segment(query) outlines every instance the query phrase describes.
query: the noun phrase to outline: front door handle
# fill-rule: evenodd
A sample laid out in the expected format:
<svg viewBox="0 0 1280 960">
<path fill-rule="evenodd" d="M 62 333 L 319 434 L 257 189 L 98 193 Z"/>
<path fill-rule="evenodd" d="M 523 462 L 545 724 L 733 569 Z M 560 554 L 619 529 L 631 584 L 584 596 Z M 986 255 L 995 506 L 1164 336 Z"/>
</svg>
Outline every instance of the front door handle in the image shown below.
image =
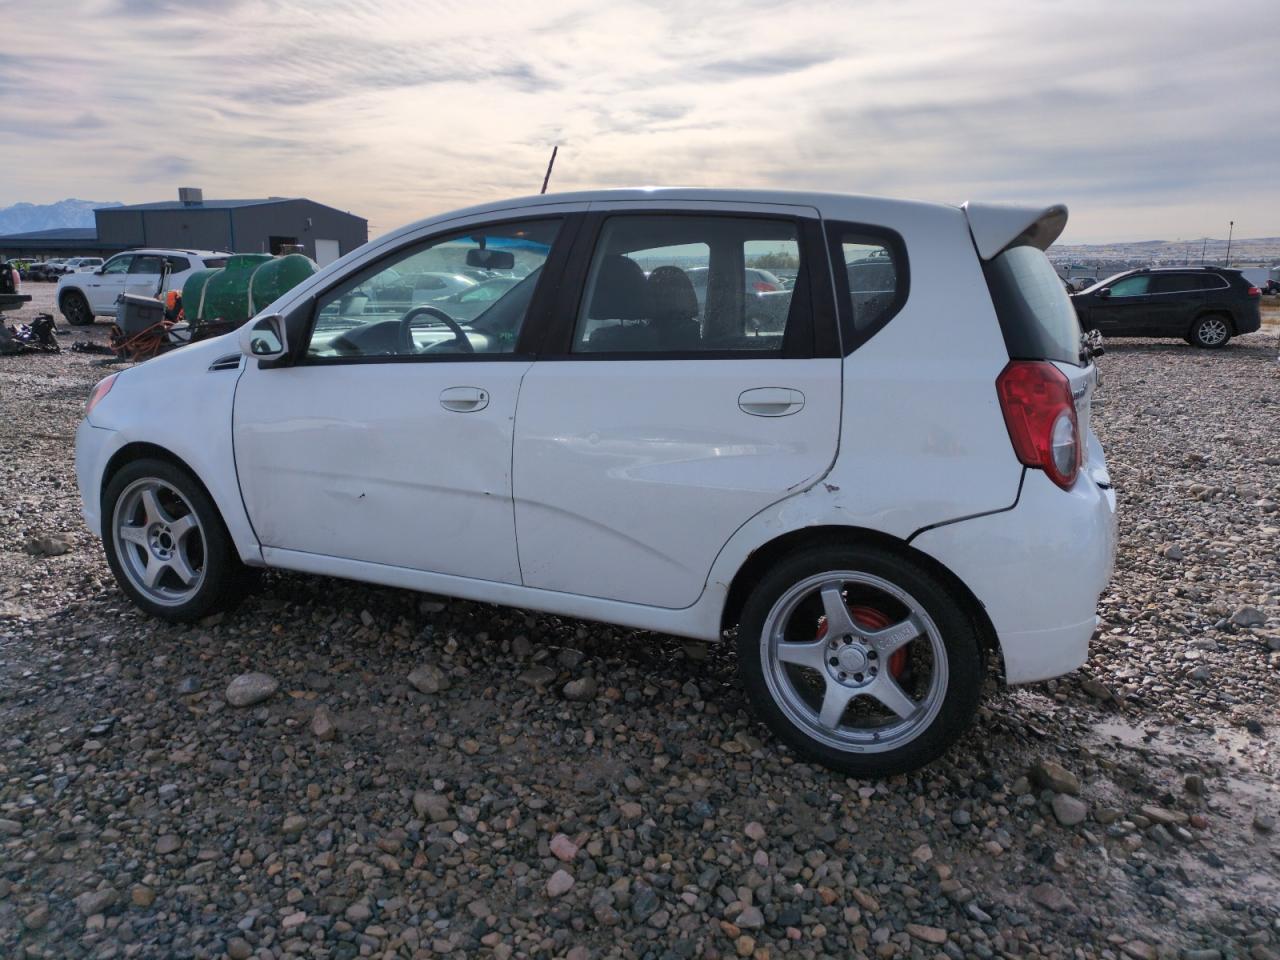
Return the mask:
<svg viewBox="0 0 1280 960">
<path fill-rule="evenodd" d="M 439 398 L 442 407 L 452 412 L 475 412 L 486 408 L 490 399 L 487 391 L 477 387 L 451 387 L 442 391 Z"/>
<path fill-rule="evenodd" d="M 804 408 L 805 398 L 802 392 L 793 388 L 763 387 L 750 389 L 741 393 L 738 399 L 738 405 L 742 411 L 753 416 L 770 417 L 778 417 L 792 415 Z"/>
</svg>

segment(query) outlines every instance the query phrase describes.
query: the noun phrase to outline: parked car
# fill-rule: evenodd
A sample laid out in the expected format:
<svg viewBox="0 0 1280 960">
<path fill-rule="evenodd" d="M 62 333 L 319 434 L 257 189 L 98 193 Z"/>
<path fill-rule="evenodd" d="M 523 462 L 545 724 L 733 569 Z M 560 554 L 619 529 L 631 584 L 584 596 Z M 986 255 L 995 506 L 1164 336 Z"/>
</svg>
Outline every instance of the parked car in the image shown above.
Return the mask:
<svg viewBox="0 0 1280 960">
<path fill-rule="evenodd" d="M 60 259 L 51 259 L 32 264 L 28 271 L 29 279 L 36 281 L 52 281 L 62 274 L 65 261 Z"/>
<path fill-rule="evenodd" d="M 748 702 L 780 739 L 804 756 L 859 777 L 907 771 L 936 757 L 970 725 L 990 663 L 1012 685 L 1061 675 L 1083 664 L 1113 560 L 1115 496 L 1089 415 L 1096 374 L 1071 305 L 1043 251 L 1064 229 L 1065 207 L 955 206 L 763 191 L 639 190 L 528 197 L 450 213 L 387 234 L 294 288 L 235 333 L 186 347 L 105 378 L 93 390 L 77 435 L 76 466 L 84 513 L 123 592 L 144 611 L 167 620 L 195 621 L 232 600 L 246 564 L 343 577 L 712 641 L 733 637 Z M 465 249 L 468 265 L 502 269 L 501 245 L 514 239 L 539 266 L 472 322 L 451 317 L 442 303 L 393 305 L 362 292 L 439 261 L 439 248 Z M 752 334 L 739 278 L 747 255 L 782 244 L 801 262 L 782 330 Z M 857 310 L 849 276 L 863 260 L 883 260 L 874 309 Z M 705 247 L 710 278 L 703 304 L 683 264 Z M 851 266 L 832 283 L 832 262 Z"/>
<path fill-rule="evenodd" d="M 92 324 L 96 316 L 115 316 L 116 300 L 124 293 L 148 296 L 157 296 L 171 289 L 179 290 L 193 271 L 224 267 L 230 254 L 223 252 L 189 250 L 141 249 L 118 254 L 93 271 L 69 273 L 61 277 L 55 296 L 59 310 L 71 326 Z"/>
<path fill-rule="evenodd" d="M 1196 268 L 1142 268 L 1118 274 L 1071 298 L 1084 330 L 1096 330 L 1108 337 L 1181 337 L 1194 346 L 1206 348 L 1222 347 L 1232 336 L 1257 331 L 1261 326 L 1260 290 L 1244 278 L 1238 270 L 1216 267 Z"/>
<path fill-rule="evenodd" d="M 64 262 L 63 273 L 78 272 L 91 272 L 103 266 L 103 258 L 99 257 L 81 257 L 77 258 L 71 258 Z"/>
</svg>

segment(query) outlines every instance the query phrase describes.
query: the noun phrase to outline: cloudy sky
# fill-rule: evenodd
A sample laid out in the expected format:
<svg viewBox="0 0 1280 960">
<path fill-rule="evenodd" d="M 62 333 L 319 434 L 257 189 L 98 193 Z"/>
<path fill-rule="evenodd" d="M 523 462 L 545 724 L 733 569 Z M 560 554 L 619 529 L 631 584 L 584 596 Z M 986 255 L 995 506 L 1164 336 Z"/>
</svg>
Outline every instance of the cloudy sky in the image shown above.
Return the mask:
<svg viewBox="0 0 1280 960">
<path fill-rule="evenodd" d="M 1067 203 L 1073 211 L 1066 242 L 1223 236 L 1230 218 L 1244 237 L 1280 235 L 1280 63 L 1275 0 L 1106 0 L 804 0 L 654 0 L 650 2 L 455 0 L 59 0 L 9 8 L 0 53 L 0 205 L 75 197 L 130 202 L 175 198 L 178 185 L 202 186 L 206 197 L 304 196 L 369 217 L 374 235 L 421 216 L 473 202 L 536 192 L 552 145 L 561 145 L 552 187 L 566 189 L 643 184 L 782 187 L 907 196 L 946 201 L 977 199 Z"/>
</svg>

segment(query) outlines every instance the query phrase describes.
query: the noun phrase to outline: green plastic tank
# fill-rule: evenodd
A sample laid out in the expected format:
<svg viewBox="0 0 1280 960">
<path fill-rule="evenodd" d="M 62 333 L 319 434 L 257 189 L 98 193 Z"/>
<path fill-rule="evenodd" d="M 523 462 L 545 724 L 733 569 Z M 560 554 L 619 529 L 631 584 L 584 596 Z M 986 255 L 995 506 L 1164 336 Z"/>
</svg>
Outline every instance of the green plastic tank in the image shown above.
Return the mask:
<svg viewBox="0 0 1280 960">
<path fill-rule="evenodd" d="M 318 268 L 314 262 L 302 254 L 291 254 L 275 258 L 266 254 L 240 254 L 228 258 L 226 266 L 216 270 L 204 270 L 193 273 L 184 284 L 182 294 L 184 315 L 189 323 L 222 321 L 240 324 L 295 286 L 315 273 Z"/>
</svg>

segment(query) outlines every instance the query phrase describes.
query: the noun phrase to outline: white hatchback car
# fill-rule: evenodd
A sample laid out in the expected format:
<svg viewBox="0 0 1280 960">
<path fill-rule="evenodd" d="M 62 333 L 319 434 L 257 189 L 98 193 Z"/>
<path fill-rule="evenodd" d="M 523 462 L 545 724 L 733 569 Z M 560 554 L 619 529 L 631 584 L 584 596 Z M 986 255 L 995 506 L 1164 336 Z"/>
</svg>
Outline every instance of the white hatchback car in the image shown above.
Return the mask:
<svg viewBox="0 0 1280 960">
<path fill-rule="evenodd" d="M 122 588 L 143 610 L 174 621 L 199 618 L 229 601 L 244 565 L 304 571 L 586 618 L 710 641 L 734 636 L 749 702 L 776 734 L 802 754 L 854 775 L 882 775 L 919 766 L 940 754 L 971 722 L 989 658 L 1013 684 L 1071 672 L 1084 661 L 1113 559 L 1115 498 L 1089 414 L 1096 374 L 1066 293 L 1043 252 L 1066 224 L 1064 207 L 948 206 L 850 196 L 748 191 L 636 190 L 529 197 L 452 212 L 384 236 L 326 267 L 233 334 L 177 350 L 103 380 L 93 391 L 76 443 L 84 511 Z M 399 277 L 477 269 L 528 273 L 474 318 L 453 318 L 446 302 L 422 303 Z M 783 324 L 765 333 L 745 324 L 744 270 L 765 254 L 790 256 L 800 265 Z M 697 298 L 688 271 L 708 270 L 705 298 Z M 873 258 L 876 272 L 846 268 Z"/>
</svg>

